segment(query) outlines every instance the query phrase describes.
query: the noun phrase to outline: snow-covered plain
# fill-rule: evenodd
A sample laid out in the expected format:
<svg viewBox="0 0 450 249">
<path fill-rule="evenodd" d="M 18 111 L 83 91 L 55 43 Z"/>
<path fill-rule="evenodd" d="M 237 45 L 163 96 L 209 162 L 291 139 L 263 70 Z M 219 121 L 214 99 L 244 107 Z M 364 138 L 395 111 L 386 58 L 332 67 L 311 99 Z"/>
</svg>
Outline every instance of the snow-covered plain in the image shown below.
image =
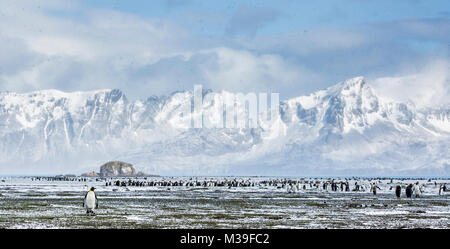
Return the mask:
<svg viewBox="0 0 450 249">
<path fill-rule="evenodd" d="M 286 187 L 265 185 L 263 181 L 279 179 L 274 177 L 227 177 L 228 180 L 249 181 L 256 184 L 251 187 L 226 187 L 150 186 L 140 187 L 130 186 L 126 187 L 106 186 L 106 181 L 112 181 L 91 178 L 86 181 L 38 181 L 22 177 L 0 177 L 0 228 L 376 228 L 450 228 L 450 192 L 439 195 L 439 184 L 446 183 L 450 187 L 450 179 L 368 179 L 348 178 L 351 187 L 357 182 L 367 190 L 359 192 L 331 191 L 329 186 L 327 190 L 312 187 L 308 184 L 299 184 L 300 190 L 288 194 Z M 94 216 L 86 216 L 82 203 L 86 187 L 95 186 L 99 201 L 99 208 Z M 424 186 L 422 195 L 417 198 L 406 198 L 404 188 L 401 199 L 396 199 L 393 188 L 399 183 L 404 184 L 418 182 Z M 225 179 L 225 177 L 163 177 L 159 178 L 149 178 L 144 181 L 212 181 Z M 331 179 L 317 178 L 291 178 L 290 180 L 301 181 L 323 182 Z M 376 183 L 381 188 L 375 196 L 369 190 L 369 183 Z M 334 178 L 336 182 L 344 179 Z M 304 191 L 302 185 L 307 185 Z"/>
</svg>

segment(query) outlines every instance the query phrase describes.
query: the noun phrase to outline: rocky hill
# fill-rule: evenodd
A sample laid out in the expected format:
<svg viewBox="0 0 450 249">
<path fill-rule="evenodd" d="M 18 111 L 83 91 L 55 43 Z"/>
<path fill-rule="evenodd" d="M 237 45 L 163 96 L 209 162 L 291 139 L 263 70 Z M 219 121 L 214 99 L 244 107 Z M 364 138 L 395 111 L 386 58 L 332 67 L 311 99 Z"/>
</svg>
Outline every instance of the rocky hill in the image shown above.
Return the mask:
<svg viewBox="0 0 450 249">
<path fill-rule="evenodd" d="M 120 177 L 137 176 L 136 171 L 132 164 L 127 163 L 119 161 L 112 161 L 105 164 L 100 167 L 100 174 L 98 174 L 102 177 Z"/>
<path fill-rule="evenodd" d="M 132 164 L 127 163 L 120 161 L 111 161 L 107 163 L 106 163 L 100 167 L 100 172 L 98 173 L 94 171 L 92 172 L 84 173 L 80 176 L 89 177 L 140 177 L 155 176 L 159 176 L 157 175 L 152 175 L 141 172 L 136 172 L 136 171 Z"/>
</svg>

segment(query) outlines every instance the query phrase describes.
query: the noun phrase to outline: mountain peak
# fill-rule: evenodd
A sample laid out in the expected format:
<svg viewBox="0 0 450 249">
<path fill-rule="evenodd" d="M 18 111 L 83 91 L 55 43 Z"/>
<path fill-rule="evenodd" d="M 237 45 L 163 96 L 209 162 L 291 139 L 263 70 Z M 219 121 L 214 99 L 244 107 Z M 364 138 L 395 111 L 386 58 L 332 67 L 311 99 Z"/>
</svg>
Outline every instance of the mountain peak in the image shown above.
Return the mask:
<svg viewBox="0 0 450 249">
<path fill-rule="evenodd" d="M 364 86 L 365 84 L 365 80 L 363 76 L 356 76 L 358 77 L 351 78 L 343 82 L 343 85 L 350 87 L 357 86 Z"/>
<path fill-rule="evenodd" d="M 354 97 L 356 96 L 372 98 L 376 97 L 370 86 L 366 83 L 364 77 L 360 76 L 359 77 L 355 77 L 342 82 L 328 88 L 324 91 L 330 96 L 333 96 L 338 97 L 336 96 L 345 97 Z"/>
<path fill-rule="evenodd" d="M 358 90 L 363 88 L 367 86 L 364 77 L 360 76 L 352 78 L 346 80 L 342 82 L 332 86 L 328 88 L 327 89 L 328 92 L 336 92 L 340 93 L 344 91 L 348 91 L 352 89 Z"/>
</svg>

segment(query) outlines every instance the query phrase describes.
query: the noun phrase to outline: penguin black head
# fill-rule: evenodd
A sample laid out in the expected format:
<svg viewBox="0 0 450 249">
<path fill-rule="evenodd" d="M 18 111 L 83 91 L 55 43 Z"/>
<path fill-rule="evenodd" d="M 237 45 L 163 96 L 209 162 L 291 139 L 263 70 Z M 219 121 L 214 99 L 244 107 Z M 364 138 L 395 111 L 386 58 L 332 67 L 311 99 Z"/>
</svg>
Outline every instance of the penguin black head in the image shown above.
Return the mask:
<svg viewBox="0 0 450 249">
<path fill-rule="evenodd" d="M 91 187 L 90 191 L 94 191 L 95 189 L 95 187 Z"/>
</svg>

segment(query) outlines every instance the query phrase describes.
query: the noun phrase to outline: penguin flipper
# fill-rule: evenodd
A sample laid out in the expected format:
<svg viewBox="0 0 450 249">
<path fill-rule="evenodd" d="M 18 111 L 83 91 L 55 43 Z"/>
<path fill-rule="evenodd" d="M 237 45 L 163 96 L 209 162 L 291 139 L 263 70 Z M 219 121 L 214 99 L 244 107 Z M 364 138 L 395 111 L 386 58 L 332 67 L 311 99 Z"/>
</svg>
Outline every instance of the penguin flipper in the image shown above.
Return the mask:
<svg viewBox="0 0 450 249">
<path fill-rule="evenodd" d="M 83 206 L 84 208 L 86 204 L 86 200 L 88 193 L 86 193 L 83 201 Z"/>
</svg>

